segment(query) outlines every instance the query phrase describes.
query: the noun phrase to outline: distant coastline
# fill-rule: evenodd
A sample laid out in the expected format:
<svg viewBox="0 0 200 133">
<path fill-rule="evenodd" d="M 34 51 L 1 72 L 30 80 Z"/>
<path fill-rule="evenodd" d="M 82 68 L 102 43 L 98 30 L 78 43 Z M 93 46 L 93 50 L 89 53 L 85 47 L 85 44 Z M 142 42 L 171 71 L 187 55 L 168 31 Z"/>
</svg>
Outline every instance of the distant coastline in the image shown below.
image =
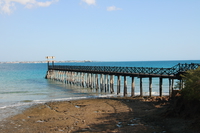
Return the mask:
<svg viewBox="0 0 200 133">
<path fill-rule="evenodd" d="M 56 63 L 82 63 L 87 62 L 85 63 L 92 62 L 133 62 L 131 61 L 99 61 L 85 60 L 67 60 L 65 61 L 53 61 Z M 35 64 L 40 63 L 47 63 L 47 60 L 43 60 L 45 61 L 0 61 L 0 64 L 21 64 L 19 63 L 24 64 L 26 64 L 31 63 L 29 64 L 37 63 Z M 144 61 L 146 60 L 142 61 L 133 61 L 136 62 L 150 62 L 154 61 L 152 62 L 163 61 L 180 61 L 178 62 L 187 61 L 200 61 L 200 60 L 195 60 L 197 59 L 193 60 L 188 60 L 189 59 L 185 60 L 154 60 Z M 50 59 L 49 61 L 51 61 Z"/>
<path fill-rule="evenodd" d="M 0 64 L 19 64 L 22 63 L 20 64 L 31 63 L 47 63 L 47 61 L 10 61 L 8 62 L 0 62 Z M 80 60 L 82 61 L 74 60 L 69 60 L 67 61 L 53 61 L 56 63 L 77 63 L 75 62 L 79 63 L 82 62 L 80 63 L 85 62 L 94 62 L 90 60 L 82 60 L 84 61 Z"/>
</svg>

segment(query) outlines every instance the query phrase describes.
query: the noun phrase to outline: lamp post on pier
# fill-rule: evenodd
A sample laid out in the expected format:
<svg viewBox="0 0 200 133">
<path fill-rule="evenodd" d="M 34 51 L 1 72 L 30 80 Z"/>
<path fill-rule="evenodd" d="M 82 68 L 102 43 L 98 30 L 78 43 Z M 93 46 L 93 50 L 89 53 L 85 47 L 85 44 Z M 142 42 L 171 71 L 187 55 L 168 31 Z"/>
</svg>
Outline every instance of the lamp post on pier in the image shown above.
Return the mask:
<svg viewBox="0 0 200 133">
<path fill-rule="evenodd" d="M 49 69 L 50 61 L 52 64 L 53 67 L 54 65 L 54 60 L 52 59 L 55 59 L 55 56 L 46 56 L 48 69 Z"/>
</svg>

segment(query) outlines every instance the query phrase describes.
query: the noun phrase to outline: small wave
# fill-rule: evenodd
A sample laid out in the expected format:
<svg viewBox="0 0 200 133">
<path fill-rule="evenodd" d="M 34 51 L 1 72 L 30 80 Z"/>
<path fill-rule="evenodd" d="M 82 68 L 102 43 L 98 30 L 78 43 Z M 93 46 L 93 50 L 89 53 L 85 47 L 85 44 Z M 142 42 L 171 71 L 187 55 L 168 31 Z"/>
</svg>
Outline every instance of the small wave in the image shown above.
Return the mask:
<svg viewBox="0 0 200 133">
<path fill-rule="evenodd" d="M 100 96 L 95 96 L 79 97 L 74 97 L 64 98 L 54 99 L 38 100 L 25 100 L 9 105 L 7 105 L 0 107 L 0 109 L 3 109 L 16 107 L 25 106 L 29 106 L 39 104 L 43 104 L 47 102 L 62 101 L 67 101 L 76 100 L 85 99 L 92 98 L 105 97 L 109 97 L 113 95 L 98 95 Z"/>
<path fill-rule="evenodd" d="M 30 93 L 27 91 L 11 91 L 9 92 L 1 92 L 0 94 L 12 94 L 25 93 Z"/>
<path fill-rule="evenodd" d="M 14 107 L 25 106 L 33 104 L 34 103 L 25 103 L 19 102 L 21 103 L 11 104 L 13 105 L 8 105 L 0 107 L 0 109 L 13 108 Z"/>
<path fill-rule="evenodd" d="M 39 104 L 43 104 L 47 102 L 62 101 L 67 101 L 76 100 L 95 98 L 103 98 L 117 96 L 123 96 L 123 93 L 118 94 L 120 95 L 113 94 L 109 94 L 101 95 L 93 96 L 77 97 L 62 98 L 54 99 L 37 100 L 24 100 L 13 104 L 0 107 L 0 109 L 4 109 L 9 108 L 23 106 L 29 106 Z M 159 96 L 159 93 L 157 92 L 152 92 L 152 96 Z M 147 96 L 150 94 L 147 92 L 143 92 L 143 96 Z M 141 94 L 138 92 L 134 94 L 136 95 L 134 96 L 138 96 Z M 167 91 L 166 93 L 162 93 L 162 94 L 168 96 L 166 95 L 170 95 L 169 94 Z M 129 95 L 131 95 L 131 93 L 126 94 Z"/>
</svg>

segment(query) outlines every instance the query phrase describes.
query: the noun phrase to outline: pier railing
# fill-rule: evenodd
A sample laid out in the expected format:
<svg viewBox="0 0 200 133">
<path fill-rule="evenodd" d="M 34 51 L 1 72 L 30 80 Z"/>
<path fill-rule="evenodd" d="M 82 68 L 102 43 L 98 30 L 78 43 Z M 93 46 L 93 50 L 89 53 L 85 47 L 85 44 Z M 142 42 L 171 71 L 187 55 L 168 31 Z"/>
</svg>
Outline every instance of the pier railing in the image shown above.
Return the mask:
<svg viewBox="0 0 200 133">
<path fill-rule="evenodd" d="M 117 75 L 136 76 L 142 76 L 163 77 L 173 77 L 179 79 L 181 74 L 188 70 L 195 69 L 197 69 L 200 65 L 200 64 L 195 63 L 187 64 L 180 64 L 180 63 L 170 68 L 163 68 L 145 67 L 121 67 L 103 66 L 77 66 L 59 65 L 53 65 L 48 67 L 49 70 L 58 70 L 67 71 L 86 72 L 96 73 L 111 74 Z"/>
</svg>

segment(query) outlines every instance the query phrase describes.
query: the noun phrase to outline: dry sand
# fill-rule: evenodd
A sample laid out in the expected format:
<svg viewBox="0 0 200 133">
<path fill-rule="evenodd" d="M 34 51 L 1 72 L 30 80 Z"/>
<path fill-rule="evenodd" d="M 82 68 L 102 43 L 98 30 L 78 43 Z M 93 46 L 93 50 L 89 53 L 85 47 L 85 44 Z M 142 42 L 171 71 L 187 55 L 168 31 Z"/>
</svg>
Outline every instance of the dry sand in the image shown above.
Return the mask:
<svg viewBox="0 0 200 133">
<path fill-rule="evenodd" d="M 166 112 L 168 98 L 166 97 L 161 98 L 157 97 L 153 97 L 151 98 L 120 98 L 98 99 L 88 99 L 72 101 L 52 102 L 47 103 L 40 105 L 35 106 L 30 108 L 26 110 L 21 114 L 9 118 L 5 121 L 0 123 L 0 133 L 42 133 L 61 132 L 70 133 L 74 132 L 95 133 L 115 133 L 113 132 L 122 133 L 181 133 L 196 132 L 190 129 L 191 120 L 186 120 L 179 118 L 164 118 L 164 112 Z"/>
</svg>

